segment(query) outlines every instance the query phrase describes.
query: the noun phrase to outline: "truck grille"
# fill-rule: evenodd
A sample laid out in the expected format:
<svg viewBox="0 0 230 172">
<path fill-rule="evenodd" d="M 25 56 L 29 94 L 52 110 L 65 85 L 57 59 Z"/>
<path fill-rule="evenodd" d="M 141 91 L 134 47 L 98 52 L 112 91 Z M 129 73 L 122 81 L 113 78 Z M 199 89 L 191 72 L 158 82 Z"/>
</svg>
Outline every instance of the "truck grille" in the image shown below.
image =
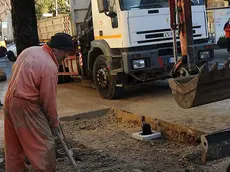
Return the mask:
<svg viewBox="0 0 230 172">
<path fill-rule="evenodd" d="M 142 31 L 136 32 L 137 35 L 141 35 L 145 34 L 145 40 L 143 40 L 137 41 L 138 44 L 154 42 L 165 41 L 169 41 L 173 40 L 172 33 L 171 29 L 162 29 L 160 30 L 154 30 Z M 199 37 L 203 36 L 202 35 L 202 34 L 197 33 L 196 29 L 198 29 L 202 27 L 200 26 L 194 26 L 193 29 L 193 36 L 194 38 Z M 178 35 L 177 38 L 178 39 L 179 39 Z"/>
</svg>

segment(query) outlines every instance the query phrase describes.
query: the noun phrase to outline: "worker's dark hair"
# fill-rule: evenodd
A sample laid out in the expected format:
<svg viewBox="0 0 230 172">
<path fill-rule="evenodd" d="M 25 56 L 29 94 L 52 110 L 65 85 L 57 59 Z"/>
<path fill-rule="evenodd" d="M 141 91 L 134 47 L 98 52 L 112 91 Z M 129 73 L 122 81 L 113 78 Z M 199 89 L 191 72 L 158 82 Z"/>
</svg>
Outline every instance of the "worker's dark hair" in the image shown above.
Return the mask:
<svg viewBox="0 0 230 172">
<path fill-rule="evenodd" d="M 56 33 L 53 37 L 52 35 L 50 42 L 48 44 L 49 47 L 59 49 L 66 51 L 73 51 L 74 49 L 74 41 L 73 43 L 72 38 L 69 34 L 63 33 Z"/>
</svg>

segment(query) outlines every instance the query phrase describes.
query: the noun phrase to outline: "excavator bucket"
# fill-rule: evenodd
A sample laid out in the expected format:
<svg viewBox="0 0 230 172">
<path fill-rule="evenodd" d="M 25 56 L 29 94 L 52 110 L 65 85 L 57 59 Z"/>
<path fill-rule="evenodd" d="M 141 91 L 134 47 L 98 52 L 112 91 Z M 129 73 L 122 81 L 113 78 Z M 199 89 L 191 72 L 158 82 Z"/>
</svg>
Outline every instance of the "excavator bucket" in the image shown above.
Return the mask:
<svg viewBox="0 0 230 172">
<path fill-rule="evenodd" d="M 169 84 L 171 88 L 171 90 L 175 100 L 179 106 L 186 109 L 189 108 L 197 106 L 214 102 L 230 98 L 230 74 L 229 61 L 225 63 L 228 65 L 224 65 L 222 69 L 214 69 L 208 72 L 200 73 L 196 75 L 191 75 L 191 76 L 175 78 L 169 79 Z"/>
<path fill-rule="evenodd" d="M 201 163 L 206 163 L 208 161 L 226 157 L 230 155 L 230 130 L 229 128 L 224 130 L 223 130 L 207 134 L 208 135 L 201 135 L 202 156 L 201 161 L 203 162 Z"/>
</svg>

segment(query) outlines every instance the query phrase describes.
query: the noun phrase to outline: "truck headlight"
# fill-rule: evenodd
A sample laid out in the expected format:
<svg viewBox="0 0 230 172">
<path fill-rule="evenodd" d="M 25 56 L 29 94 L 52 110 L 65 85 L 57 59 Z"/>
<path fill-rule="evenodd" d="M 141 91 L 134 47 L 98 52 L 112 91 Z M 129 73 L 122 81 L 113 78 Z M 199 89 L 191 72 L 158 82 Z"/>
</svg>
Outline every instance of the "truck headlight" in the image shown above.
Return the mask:
<svg viewBox="0 0 230 172">
<path fill-rule="evenodd" d="M 143 59 L 139 59 L 137 60 L 133 60 L 132 63 L 134 69 L 138 69 L 145 68 L 145 60 Z"/>
<path fill-rule="evenodd" d="M 199 56 L 201 60 L 210 59 L 211 57 L 211 51 L 201 51 L 199 54 Z"/>
</svg>

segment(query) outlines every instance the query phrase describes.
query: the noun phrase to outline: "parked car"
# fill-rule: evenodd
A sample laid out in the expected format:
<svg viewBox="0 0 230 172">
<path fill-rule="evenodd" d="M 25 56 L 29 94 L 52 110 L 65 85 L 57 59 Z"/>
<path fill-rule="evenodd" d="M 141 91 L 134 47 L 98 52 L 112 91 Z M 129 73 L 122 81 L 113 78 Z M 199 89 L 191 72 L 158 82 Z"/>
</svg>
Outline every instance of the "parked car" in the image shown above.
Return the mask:
<svg viewBox="0 0 230 172">
<path fill-rule="evenodd" d="M 9 60 L 13 62 L 14 61 L 16 61 L 17 54 L 16 45 L 14 44 L 7 47 L 7 56 Z"/>
<path fill-rule="evenodd" d="M 7 54 L 6 52 L 7 57 L 9 60 L 10 61 L 15 61 L 16 59 L 17 53 L 15 44 L 11 45 L 7 47 L 6 44 L 5 40 L 2 38 L 0 38 L 0 45 L 1 47 L 5 47 L 7 50 Z"/>
</svg>

